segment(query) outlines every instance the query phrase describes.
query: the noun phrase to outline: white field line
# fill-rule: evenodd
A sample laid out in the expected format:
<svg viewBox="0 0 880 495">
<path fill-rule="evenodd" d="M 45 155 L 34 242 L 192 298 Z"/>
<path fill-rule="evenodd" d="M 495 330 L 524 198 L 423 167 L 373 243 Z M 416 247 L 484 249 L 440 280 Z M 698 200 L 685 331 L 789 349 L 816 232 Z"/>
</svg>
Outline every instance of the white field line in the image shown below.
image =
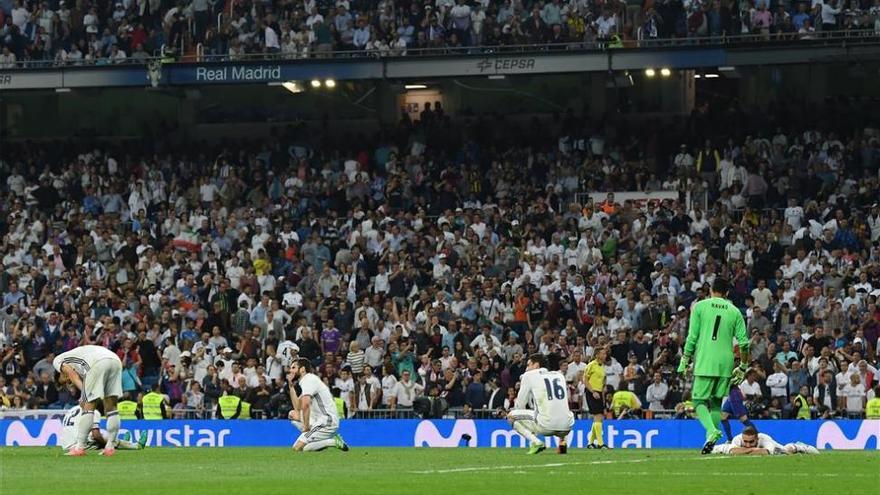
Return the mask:
<svg viewBox="0 0 880 495">
<path fill-rule="evenodd" d="M 562 462 L 541 464 L 529 465 L 528 464 L 520 465 L 484 466 L 432 470 L 410 471 L 410 474 L 441 474 L 488 471 L 503 470 L 519 470 L 528 469 L 549 468 L 580 465 L 620 464 L 649 462 L 652 459 L 638 459 L 636 460 L 610 460 L 582 462 Z"/>
<path fill-rule="evenodd" d="M 573 462 L 561 462 L 530 465 L 518 465 L 484 466 L 429 470 L 410 471 L 409 474 L 438 474 L 459 473 L 504 470 L 517 470 L 562 467 L 567 466 L 588 465 L 629 464 L 656 461 L 664 462 L 669 461 L 680 461 L 684 460 L 691 461 L 703 461 L 730 458 L 723 456 L 713 456 L 709 457 L 652 458 L 629 460 L 604 460 Z"/>
</svg>

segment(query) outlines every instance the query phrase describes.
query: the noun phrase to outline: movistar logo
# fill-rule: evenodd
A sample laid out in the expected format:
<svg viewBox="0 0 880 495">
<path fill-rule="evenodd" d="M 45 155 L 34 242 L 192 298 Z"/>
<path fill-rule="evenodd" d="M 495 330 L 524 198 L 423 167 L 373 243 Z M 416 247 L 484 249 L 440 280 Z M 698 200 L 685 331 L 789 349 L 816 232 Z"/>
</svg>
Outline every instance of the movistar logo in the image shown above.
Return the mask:
<svg viewBox="0 0 880 495">
<path fill-rule="evenodd" d="M 58 444 L 58 440 L 62 429 L 62 424 L 60 420 L 56 419 L 50 419 L 42 422 L 40 432 L 33 437 L 23 421 L 17 420 L 10 423 L 6 431 L 5 446 L 54 446 Z"/>
<path fill-rule="evenodd" d="M 475 422 L 472 420 L 455 420 L 451 433 L 447 437 L 440 433 L 435 423 L 429 420 L 425 420 L 420 422 L 416 429 L 414 440 L 414 446 L 419 447 L 458 447 L 464 439 L 468 447 L 477 447 L 477 431 Z"/>
<path fill-rule="evenodd" d="M 870 440 L 874 438 L 873 448 L 880 450 L 880 420 L 866 420 L 861 422 L 858 431 L 853 439 L 844 434 L 839 425 L 831 421 L 824 422 L 820 427 L 817 434 L 816 445 L 817 449 L 824 449 L 828 448 L 838 450 L 863 450 L 871 447 Z"/>
</svg>

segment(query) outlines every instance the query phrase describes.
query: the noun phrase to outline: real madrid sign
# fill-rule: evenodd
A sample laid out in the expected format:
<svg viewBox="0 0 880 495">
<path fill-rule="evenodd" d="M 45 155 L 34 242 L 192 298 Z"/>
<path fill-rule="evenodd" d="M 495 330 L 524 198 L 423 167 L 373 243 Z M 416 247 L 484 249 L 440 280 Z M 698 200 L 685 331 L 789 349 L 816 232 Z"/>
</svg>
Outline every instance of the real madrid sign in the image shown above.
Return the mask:
<svg viewBox="0 0 880 495">
<path fill-rule="evenodd" d="M 281 65 L 262 65 L 258 66 L 242 65 L 229 65 L 231 66 L 209 67 L 197 67 L 195 74 L 196 81 L 201 82 L 228 82 L 232 83 L 243 82 L 251 82 L 272 81 L 281 80 Z"/>
</svg>

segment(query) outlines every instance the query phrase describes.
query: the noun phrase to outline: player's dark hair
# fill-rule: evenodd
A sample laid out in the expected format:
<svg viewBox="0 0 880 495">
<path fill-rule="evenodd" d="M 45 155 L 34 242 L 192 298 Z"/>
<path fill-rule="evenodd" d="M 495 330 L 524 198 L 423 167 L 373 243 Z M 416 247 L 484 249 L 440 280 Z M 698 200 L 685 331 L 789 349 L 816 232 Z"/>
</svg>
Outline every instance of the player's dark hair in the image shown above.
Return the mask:
<svg viewBox="0 0 880 495">
<path fill-rule="evenodd" d="M 537 364 L 542 368 L 547 368 L 548 362 L 547 357 L 543 354 L 539 353 L 535 353 L 528 356 L 528 361 L 533 362 Z"/>
<path fill-rule="evenodd" d="M 758 430 L 753 426 L 747 426 L 743 429 L 742 433 L 743 435 L 754 436 L 758 434 Z"/>
<path fill-rule="evenodd" d="M 314 369 L 314 368 L 310 360 L 306 358 L 299 358 L 296 362 L 298 367 L 303 368 L 305 369 L 307 373 L 312 373 Z"/>
<path fill-rule="evenodd" d="M 730 288 L 729 283 L 725 278 L 720 277 L 716 277 L 713 283 L 711 288 L 712 292 L 718 293 L 725 297 L 728 293 Z"/>
</svg>

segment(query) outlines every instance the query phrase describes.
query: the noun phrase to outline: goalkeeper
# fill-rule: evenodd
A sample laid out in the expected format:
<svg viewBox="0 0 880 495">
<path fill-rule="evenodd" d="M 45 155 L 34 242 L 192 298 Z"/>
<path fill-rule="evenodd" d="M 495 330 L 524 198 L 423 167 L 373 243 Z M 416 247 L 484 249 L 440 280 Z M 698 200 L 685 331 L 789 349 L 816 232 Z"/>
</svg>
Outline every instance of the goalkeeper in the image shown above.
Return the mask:
<svg viewBox="0 0 880 495">
<path fill-rule="evenodd" d="M 711 297 L 694 304 L 690 315 L 689 330 L 678 372 L 684 375 L 692 358 L 694 358 L 694 380 L 692 394 L 696 414 L 698 419 L 706 431 L 706 441 L 702 449 L 702 454 L 710 454 L 717 441 L 723 436 L 719 429 L 722 400 L 727 396 L 731 384 L 736 385 L 740 383 L 748 366 L 745 359 L 735 371 L 734 367 L 733 338 L 739 344 L 741 356 L 749 356 L 749 344 L 745 322 L 739 309 L 726 298 L 729 288 L 728 282 L 718 276 L 711 287 Z"/>
</svg>

